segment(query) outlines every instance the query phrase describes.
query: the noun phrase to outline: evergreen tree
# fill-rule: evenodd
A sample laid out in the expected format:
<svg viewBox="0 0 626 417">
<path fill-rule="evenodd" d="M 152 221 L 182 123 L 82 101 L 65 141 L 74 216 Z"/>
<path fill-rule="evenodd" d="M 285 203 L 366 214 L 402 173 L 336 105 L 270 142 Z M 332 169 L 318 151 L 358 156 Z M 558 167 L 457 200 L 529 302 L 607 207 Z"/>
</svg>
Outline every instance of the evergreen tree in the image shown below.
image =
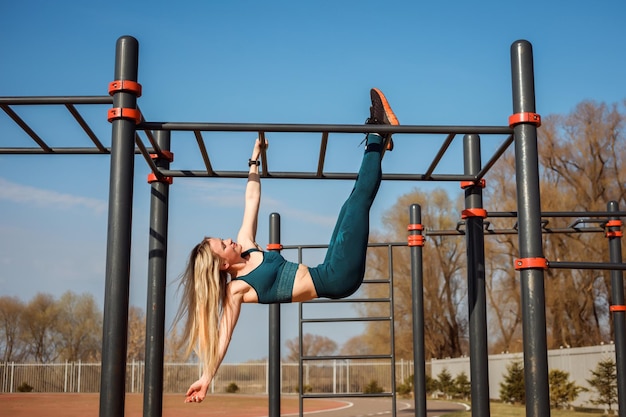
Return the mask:
<svg viewBox="0 0 626 417">
<path fill-rule="evenodd" d="M 425 376 L 425 381 L 426 391 L 427 395 L 429 395 L 436 391 L 438 389 L 437 386 L 438 385 L 436 380 L 429 375 L 427 373 Z"/>
<path fill-rule="evenodd" d="M 455 390 L 458 396 L 464 399 L 469 399 L 471 394 L 471 384 L 469 378 L 465 372 L 460 372 L 455 379 Z"/>
<path fill-rule="evenodd" d="M 570 404 L 577 398 L 582 388 L 578 386 L 573 382 L 569 380 L 569 373 L 558 369 L 554 369 L 549 371 L 550 408 L 569 408 Z"/>
<path fill-rule="evenodd" d="M 613 359 L 606 359 L 598 363 L 595 369 L 591 371 L 593 378 L 586 380 L 592 388 L 597 392 L 597 396 L 592 398 L 591 402 L 596 405 L 606 405 L 609 414 L 613 414 L 612 406 L 617 403 L 617 375 L 616 364 Z"/>
<path fill-rule="evenodd" d="M 455 384 L 451 374 L 445 367 L 437 377 L 438 382 L 437 384 L 438 388 L 447 398 L 451 398 L 455 391 Z"/>
<path fill-rule="evenodd" d="M 524 372 L 522 362 L 514 362 L 507 366 L 507 373 L 504 377 L 504 381 L 500 383 L 500 399 L 504 402 L 525 404 L 525 395 Z"/>
</svg>

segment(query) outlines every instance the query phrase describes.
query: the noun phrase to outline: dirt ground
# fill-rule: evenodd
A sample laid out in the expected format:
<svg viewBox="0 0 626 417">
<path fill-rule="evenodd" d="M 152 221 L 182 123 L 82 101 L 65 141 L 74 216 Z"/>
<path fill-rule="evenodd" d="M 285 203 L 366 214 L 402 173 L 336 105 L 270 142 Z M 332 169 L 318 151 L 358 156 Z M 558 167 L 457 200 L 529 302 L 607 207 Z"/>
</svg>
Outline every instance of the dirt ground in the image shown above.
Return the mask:
<svg viewBox="0 0 626 417">
<path fill-rule="evenodd" d="M 9 394 L 0 394 L 0 417 L 99 417 L 99 394 L 74 394 L 14 393 Z M 268 396 L 233 395 L 210 395 L 200 404 L 184 404 L 182 395 L 163 395 L 163 417 L 215 417 L 219 416 L 238 417 L 259 417 L 268 415 Z M 125 417 L 141 417 L 143 413 L 143 394 L 127 394 L 125 405 Z M 324 410 L 329 410 L 345 406 L 344 402 L 320 399 L 309 399 L 304 402 L 305 412 Z M 298 397 L 286 397 L 281 399 L 281 415 L 298 413 Z"/>
</svg>

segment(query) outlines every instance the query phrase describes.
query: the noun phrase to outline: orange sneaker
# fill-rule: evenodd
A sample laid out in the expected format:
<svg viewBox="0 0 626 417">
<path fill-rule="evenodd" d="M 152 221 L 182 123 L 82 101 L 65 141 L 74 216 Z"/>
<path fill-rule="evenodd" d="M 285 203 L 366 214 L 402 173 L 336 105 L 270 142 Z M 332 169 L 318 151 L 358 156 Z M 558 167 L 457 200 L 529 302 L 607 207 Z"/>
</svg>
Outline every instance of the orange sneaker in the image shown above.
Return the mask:
<svg viewBox="0 0 626 417">
<path fill-rule="evenodd" d="M 376 88 L 372 88 L 370 92 L 372 105 L 370 108 L 370 117 L 367 119 L 366 124 L 374 124 L 399 125 L 399 122 L 382 91 Z M 385 149 L 392 152 L 394 145 L 390 134 L 385 134 L 383 137 L 385 145 Z"/>
</svg>

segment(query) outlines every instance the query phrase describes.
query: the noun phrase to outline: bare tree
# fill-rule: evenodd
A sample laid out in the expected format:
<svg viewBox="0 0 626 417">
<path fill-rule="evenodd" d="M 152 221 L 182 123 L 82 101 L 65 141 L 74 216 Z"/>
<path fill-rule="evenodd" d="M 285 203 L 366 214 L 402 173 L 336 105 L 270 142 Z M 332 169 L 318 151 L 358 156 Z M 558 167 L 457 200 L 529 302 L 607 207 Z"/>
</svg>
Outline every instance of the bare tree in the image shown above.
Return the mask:
<svg viewBox="0 0 626 417">
<path fill-rule="evenodd" d="M 518 257 L 518 234 L 487 234 L 485 238 L 486 286 L 490 350 L 497 353 L 504 352 L 516 352 L 522 350 L 522 331 L 521 326 L 522 318 L 521 291 L 517 272 L 513 267 L 514 259 Z M 491 170 L 485 188 L 485 205 L 490 211 L 513 212 L 517 210 L 514 154 L 511 152 L 504 155 Z M 489 218 L 489 230 L 515 230 L 517 221 L 513 219 L 501 219 Z"/>
<path fill-rule="evenodd" d="M 608 201 L 615 200 L 623 207 L 626 195 L 626 144 L 624 140 L 624 116 L 614 107 L 587 101 L 581 103 L 567 116 L 549 116 L 544 119 L 538 135 L 542 211 L 605 211 Z M 611 321 L 608 309 L 610 302 L 610 274 L 602 271 L 549 269 L 545 276 L 548 347 L 569 346 L 581 346 L 598 343 L 607 338 L 611 330 L 605 324 Z M 514 301 L 519 298 L 511 284 L 511 260 L 518 256 L 517 237 L 508 236 L 496 238 L 501 247 L 491 249 L 503 261 L 492 260 L 492 280 L 489 292 L 492 313 L 500 322 L 496 344 L 507 350 L 516 346 L 520 308 Z M 576 218 L 553 218 L 544 220 L 544 254 L 548 260 L 607 262 L 607 243 L 602 235 L 587 233 L 548 233 L 550 229 L 570 226 Z M 492 171 L 496 182 L 487 189 L 490 210 L 515 210 L 515 163 L 512 154 L 500 159 Z M 504 297 L 507 307 L 499 308 L 499 297 Z M 514 325 L 515 332 L 506 331 L 510 325 Z M 511 259 L 506 261 L 507 252 Z M 587 227 L 582 223 L 579 228 Z"/>
<path fill-rule="evenodd" d="M 59 359 L 67 361 L 79 361 L 98 360 L 100 357 L 102 326 L 102 315 L 98 308 L 94 298 L 91 294 L 76 295 L 74 292 L 68 291 L 62 295 L 58 302 L 59 306 L 59 319 L 57 328 L 60 336 L 59 347 Z"/>
<path fill-rule="evenodd" d="M 185 354 L 186 348 L 184 344 L 184 338 L 182 333 L 175 324 L 174 324 L 167 334 L 165 338 L 164 355 L 164 360 L 170 362 L 183 362 L 188 359 Z"/>
<path fill-rule="evenodd" d="M 20 324 L 23 330 L 22 334 L 25 342 L 29 344 L 29 356 L 37 362 L 44 363 L 51 362 L 57 359 L 59 355 L 59 343 L 60 339 L 57 329 L 60 313 L 58 304 L 50 294 L 39 293 L 27 304 L 21 319 Z"/>
<path fill-rule="evenodd" d="M 331 339 L 325 336 L 315 335 L 309 333 L 303 334 L 303 343 L 302 348 L 303 356 L 321 356 L 330 355 L 336 352 L 337 348 L 337 344 Z M 299 337 L 286 341 L 286 345 L 288 352 L 286 358 L 289 361 L 297 362 L 300 357 L 300 352 Z"/>
<path fill-rule="evenodd" d="M 461 356 L 466 346 L 467 314 L 466 281 L 464 271 L 464 242 L 462 237 L 433 236 L 428 238 L 423 250 L 424 264 L 424 286 L 425 342 L 427 357 Z M 383 220 L 385 228 L 384 232 L 372 233 L 371 241 L 401 241 L 407 238 L 406 228 L 409 222 L 408 207 L 414 203 L 422 204 L 422 222 L 427 229 L 435 230 L 455 228 L 460 210 L 459 201 L 453 201 L 444 190 L 438 189 L 428 195 L 417 190 L 400 197 L 395 205 L 385 213 Z M 412 327 L 412 292 L 411 288 L 409 250 L 394 252 L 393 272 L 394 279 L 396 355 L 407 356 L 412 353 L 412 335 L 405 330 Z M 366 328 L 366 333 L 361 340 L 369 345 L 371 352 L 389 352 L 389 331 L 381 328 L 380 323 L 371 323 Z M 388 277 L 388 255 L 385 248 L 372 248 L 368 253 L 368 277 Z M 364 285 L 362 291 L 370 297 L 387 297 L 390 290 L 383 285 Z M 363 307 L 362 313 L 370 315 L 383 315 L 388 312 L 388 307 L 378 303 Z"/>
<path fill-rule="evenodd" d="M 0 353 L 1 351 L 0 361 L 4 362 L 17 361 L 23 361 L 26 355 L 26 346 L 23 339 L 20 336 L 21 329 L 20 325 L 21 317 L 24 312 L 25 306 L 23 302 L 15 297 L 4 296 L 0 298 Z"/>
<path fill-rule="evenodd" d="M 140 308 L 132 305 L 129 310 L 127 354 L 127 360 L 137 360 L 142 361 L 145 357 L 145 340 L 146 320 L 144 311 Z"/>
</svg>

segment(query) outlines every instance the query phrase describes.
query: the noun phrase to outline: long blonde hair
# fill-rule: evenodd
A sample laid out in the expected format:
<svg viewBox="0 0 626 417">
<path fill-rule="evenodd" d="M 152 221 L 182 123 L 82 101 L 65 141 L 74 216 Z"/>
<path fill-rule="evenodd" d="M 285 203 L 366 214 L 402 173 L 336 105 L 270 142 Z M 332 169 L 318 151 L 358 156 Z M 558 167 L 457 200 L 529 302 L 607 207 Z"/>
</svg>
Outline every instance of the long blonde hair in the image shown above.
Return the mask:
<svg viewBox="0 0 626 417">
<path fill-rule="evenodd" d="M 226 299 L 227 272 L 220 270 L 221 259 L 209 248 L 209 238 L 205 238 L 202 242 L 196 245 L 191 252 L 185 271 L 181 277 L 179 285 L 183 292 L 180 306 L 174 322 L 177 323 L 185 318 L 185 322 L 181 344 L 186 344 L 185 353 L 187 357 L 194 351 L 202 363 L 205 372 L 214 373 L 217 369 L 217 364 L 219 341 L 219 325 Z"/>
</svg>

